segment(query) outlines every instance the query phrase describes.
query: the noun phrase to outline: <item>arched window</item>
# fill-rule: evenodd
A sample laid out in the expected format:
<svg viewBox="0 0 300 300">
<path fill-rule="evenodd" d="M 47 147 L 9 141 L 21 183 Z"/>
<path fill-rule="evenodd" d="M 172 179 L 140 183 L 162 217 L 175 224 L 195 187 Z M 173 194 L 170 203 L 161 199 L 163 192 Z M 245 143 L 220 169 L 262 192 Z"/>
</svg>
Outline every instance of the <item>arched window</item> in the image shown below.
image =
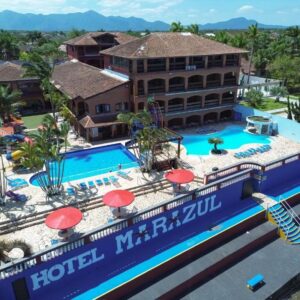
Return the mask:
<svg viewBox="0 0 300 300">
<path fill-rule="evenodd" d="M 149 81 L 148 82 L 148 94 L 163 93 L 165 92 L 165 80 L 163 79 L 154 79 Z"/>
</svg>

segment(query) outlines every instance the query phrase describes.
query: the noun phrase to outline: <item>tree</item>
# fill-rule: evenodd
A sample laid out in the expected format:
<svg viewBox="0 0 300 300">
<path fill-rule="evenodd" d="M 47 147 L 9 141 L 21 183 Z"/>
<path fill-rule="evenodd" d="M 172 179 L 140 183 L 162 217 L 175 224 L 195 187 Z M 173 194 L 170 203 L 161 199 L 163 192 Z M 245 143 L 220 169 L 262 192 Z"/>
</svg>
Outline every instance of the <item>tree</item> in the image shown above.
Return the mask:
<svg viewBox="0 0 300 300">
<path fill-rule="evenodd" d="M 246 48 L 247 44 L 247 39 L 246 35 L 242 32 L 243 33 L 239 33 L 235 35 L 231 38 L 230 44 L 235 47 L 242 48 Z"/>
<path fill-rule="evenodd" d="M 289 56 L 285 55 L 286 56 L 282 56 L 276 57 L 274 61 L 270 64 L 269 68 L 268 68 L 270 73 L 273 78 L 284 80 L 284 86 L 286 86 L 289 91 L 290 91 L 300 84 L 300 57 L 295 57 L 293 58 Z"/>
<path fill-rule="evenodd" d="M 286 32 L 287 36 L 291 38 L 292 50 L 292 55 L 296 55 L 300 54 L 298 53 L 300 46 L 300 28 L 297 26 L 293 26 L 295 27 L 290 27 L 286 29 Z"/>
<path fill-rule="evenodd" d="M 182 32 L 184 31 L 184 27 L 181 23 L 180 21 L 176 22 L 172 22 L 171 24 L 170 31 L 173 32 Z"/>
<path fill-rule="evenodd" d="M 209 144 L 213 144 L 214 146 L 214 150 L 213 148 L 212 153 L 216 154 L 220 154 L 223 152 L 217 148 L 217 146 L 224 143 L 223 139 L 218 137 L 211 137 L 213 138 L 209 138 L 208 141 Z"/>
<path fill-rule="evenodd" d="M 254 108 L 257 108 L 261 106 L 263 99 L 263 93 L 260 91 L 254 89 L 250 89 L 246 94 L 246 97 L 248 100 L 249 105 Z"/>
<path fill-rule="evenodd" d="M 37 31 L 30 31 L 30 32 L 26 34 L 26 39 L 32 43 L 32 44 L 39 41 L 43 36 L 41 32 Z"/>
<path fill-rule="evenodd" d="M 227 32 L 223 31 L 218 31 L 215 36 L 215 40 L 217 40 L 219 42 L 223 43 L 228 44 L 231 39 L 231 37 Z"/>
<path fill-rule="evenodd" d="M 0 31 L 0 59 L 4 60 L 8 60 L 17 59 L 19 55 L 19 48 L 17 44 L 17 41 L 14 35 L 7 31 L 1 30 Z"/>
<path fill-rule="evenodd" d="M 68 35 L 68 39 L 72 39 L 76 37 L 80 36 L 86 33 L 86 31 L 84 30 L 79 30 L 75 28 L 73 28 L 70 32 L 69 30 L 67 37 Z"/>
<path fill-rule="evenodd" d="M 0 117 L 4 123 L 8 121 L 10 121 L 10 116 L 15 114 L 18 108 L 24 104 L 24 103 L 20 101 L 20 93 L 15 91 L 11 91 L 11 90 L 8 86 L 4 86 L 0 85 Z"/>
<path fill-rule="evenodd" d="M 42 129 L 38 131 L 38 133 L 31 135 L 35 143 L 25 143 L 21 144 L 20 149 L 23 154 L 21 160 L 22 165 L 36 173 L 38 183 L 41 189 L 50 197 L 61 193 L 62 189 L 62 182 L 64 171 L 64 156 L 61 152 L 63 147 L 66 152 L 67 142 L 67 136 L 69 129 L 69 124 L 65 121 L 58 127 L 56 120 L 51 115 L 47 115 L 43 120 L 42 125 Z"/>
<path fill-rule="evenodd" d="M 4 204 L 5 203 L 5 199 L 7 188 L 7 182 L 5 173 L 5 169 L 4 165 L 3 156 L 4 152 L 2 151 L 3 149 L 1 146 L 0 151 L 0 205 Z M 0 144 L 1 145 L 5 143 L 1 141 Z M 1 140 L 3 140 L 2 139 L 0 136 Z"/>
<path fill-rule="evenodd" d="M 288 109 L 287 114 L 287 118 L 291 120 L 293 120 L 293 117 L 291 109 L 291 105 L 290 100 L 288 95 L 287 100 L 287 107 Z"/>
<path fill-rule="evenodd" d="M 296 120 L 299 124 L 300 122 L 300 99 L 299 97 L 298 102 L 295 102 L 291 103 L 291 111 L 293 115 L 295 122 Z"/>
<path fill-rule="evenodd" d="M 251 69 L 252 65 L 253 56 L 254 54 L 255 44 L 258 34 L 258 25 L 257 24 L 249 26 L 248 30 L 247 35 L 250 41 L 250 57 L 249 66 L 248 75 L 247 84 L 249 84 L 250 80 Z"/>
<path fill-rule="evenodd" d="M 271 88 L 270 92 L 272 96 L 276 96 L 276 101 L 280 101 L 280 97 L 284 97 L 288 95 L 288 93 L 287 89 L 283 86 L 276 86 L 272 88 Z"/>
<path fill-rule="evenodd" d="M 191 32 L 191 33 L 199 35 L 200 33 L 200 29 L 198 24 L 191 24 L 191 25 L 187 27 L 187 31 Z"/>
</svg>

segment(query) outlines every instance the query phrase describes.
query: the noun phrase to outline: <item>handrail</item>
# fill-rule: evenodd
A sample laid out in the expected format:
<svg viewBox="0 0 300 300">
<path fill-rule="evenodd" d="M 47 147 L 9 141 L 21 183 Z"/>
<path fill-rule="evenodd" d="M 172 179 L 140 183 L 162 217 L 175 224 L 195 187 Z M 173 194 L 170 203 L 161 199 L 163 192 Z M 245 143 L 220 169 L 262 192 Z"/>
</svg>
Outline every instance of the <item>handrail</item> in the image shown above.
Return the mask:
<svg viewBox="0 0 300 300">
<path fill-rule="evenodd" d="M 300 220 L 298 215 L 297 214 L 289 204 L 285 202 L 281 202 L 282 206 L 286 209 L 287 213 L 290 215 L 295 222 L 300 228 Z"/>
<path fill-rule="evenodd" d="M 273 160 L 266 164 L 262 164 L 254 162 L 249 161 L 245 161 L 235 164 L 230 165 L 221 169 L 204 174 L 204 184 L 208 184 L 211 181 L 224 176 L 227 175 L 237 172 L 243 169 L 247 169 L 250 168 L 264 172 L 283 165 L 292 162 L 296 160 L 300 160 L 300 152 L 294 154 L 286 156 L 279 160 Z"/>
<path fill-rule="evenodd" d="M 274 210 L 272 213 L 273 216 L 274 214 L 275 220 L 279 226 L 280 228 L 285 229 L 285 234 L 286 240 L 287 240 L 290 228 L 289 226 L 288 228 L 288 226 L 280 215 L 280 214 L 275 212 Z M 278 221 L 277 216 L 278 218 L 279 216 L 279 224 Z M 281 223 L 282 221 L 282 225 Z M 293 221 L 293 218 L 292 219 Z"/>
<path fill-rule="evenodd" d="M 35 254 L 30 257 L 26 258 L 6 264 L 3 268 L 0 268 L 0 280 L 7 277 L 23 271 L 22 270 L 52 259 L 76 248 L 92 242 L 128 227 L 166 211 L 170 210 L 196 198 L 197 197 L 206 195 L 216 191 L 224 187 L 235 183 L 251 176 L 251 170 L 244 170 L 240 172 L 219 180 L 210 184 L 193 190 L 187 194 L 178 196 L 170 200 L 164 201 L 160 205 L 151 207 L 142 211 L 127 219 L 117 220 L 109 224 L 107 224 L 92 230 L 82 235 L 76 240 L 66 243 L 61 243 L 49 248 L 45 251 L 41 251 Z"/>
</svg>

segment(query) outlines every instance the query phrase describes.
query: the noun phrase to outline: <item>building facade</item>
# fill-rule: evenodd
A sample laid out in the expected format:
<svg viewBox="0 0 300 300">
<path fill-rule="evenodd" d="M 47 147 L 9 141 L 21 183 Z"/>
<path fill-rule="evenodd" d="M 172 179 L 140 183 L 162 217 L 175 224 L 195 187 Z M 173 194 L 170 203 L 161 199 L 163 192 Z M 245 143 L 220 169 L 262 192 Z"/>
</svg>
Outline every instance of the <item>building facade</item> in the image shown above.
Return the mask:
<svg viewBox="0 0 300 300">
<path fill-rule="evenodd" d="M 136 39 L 135 37 L 119 32 L 110 33 L 106 32 L 90 32 L 83 35 L 70 40 L 65 42 L 67 54 L 69 59 L 76 59 L 80 61 L 91 65 L 96 67 L 103 68 L 103 57 L 100 53 L 100 51 L 113 47 L 117 45 L 123 44 Z"/>
<path fill-rule="evenodd" d="M 21 96 L 20 97 L 24 105 L 19 109 L 23 115 L 28 114 L 37 113 L 45 111 L 49 108 L 49 103 L 45 102 L 42 91 L 40 87 L 40 80 L 37 78 L 32 78 L 24 77 L 24 70 L 22 67 L 22 62 L 18 61 L 14 62 L 6 62 L 0 63 L 0 85 L 4 85 L 9 86 L 11 90 L 20 92 Z"/>
<path fill-rule="evenodd" d="M 245 50 L 235 48 L 189 33 L 154 33 L 140 39 L 101 52 L 104 56 L 104 67 L 127 75 L 131 81 L 131 88 L 130 101 L 135 112 L 142 110 L 147 106 L 147 100 L 152 99 L 158 103 L 164 116 L 165 126 L 176 128 L 177 127 L 203 124 L 232 118 L 233 108 L 236 101 L 241 60 L 241 54 L 246 53 Z"/>
</svg>

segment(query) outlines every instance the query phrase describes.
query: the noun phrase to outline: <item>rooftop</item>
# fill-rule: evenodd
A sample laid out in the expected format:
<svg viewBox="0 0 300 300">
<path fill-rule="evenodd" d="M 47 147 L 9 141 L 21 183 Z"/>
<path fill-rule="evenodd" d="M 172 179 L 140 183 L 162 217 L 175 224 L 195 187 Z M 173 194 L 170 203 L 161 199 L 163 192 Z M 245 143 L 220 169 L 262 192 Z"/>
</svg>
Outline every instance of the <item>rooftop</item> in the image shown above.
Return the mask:
<svg viewBox="0 0 300 300">
<path fill-rule="evenodd" d="M 22 63 L 20 62 L 13 62 L 5 61 L 7 62 L 0 63 L 0 82 L 7 82 L 24 80 L 33 79 L 37 79 L 35 78 L 24 78 L 23 76 L 25 71 L 22 67 Z"/>
<path fill-rule="evenodd" d="M 165 32 L 163 33 L 153 33 L 139 39 L 134 40 L 123 45 L 116 46 L 112 48 L 101 51 L 102 54 L 130 58 L 145 58 L 149 57 L 153 58 L 168 57 L 195 56 L 204 55 L 211 55 L 232 54 L 247 53 L 247 50 L 232 47 L 191 33 L 181 33 Z"/>
<path fill-rule="evenodd" d="M 78 46 L 97 46 L 98 44 L 97 40 L 96 39 L 102 36 L 106 35 L 110 35 L 114 36 L 114 41 L 115 39 L 116 44 L 123 44 L 137 39 L 136 37 L 120 32 L 89 32 L 85 34 L 77 37 L 76 37 L 65 42 L 65 44 L 69 45 Z"/>
<path fill-rule="evenodd" d="M 86 99 L 96 95 L 107 91 L 117 87 L 128 81 L 123 78 L 117 78 L 117 76 L 110 76 L 105 73 L 100 69 L 80 62 L 76 60 L 71 60 L 73 61 L 68 61 L 59 65 L 55 66 L 52 79 L 55 86 L 61 91 L 66 94 L 69 98 L 74 99 L 80 96 L 82 99 Z"/>
</svg>

